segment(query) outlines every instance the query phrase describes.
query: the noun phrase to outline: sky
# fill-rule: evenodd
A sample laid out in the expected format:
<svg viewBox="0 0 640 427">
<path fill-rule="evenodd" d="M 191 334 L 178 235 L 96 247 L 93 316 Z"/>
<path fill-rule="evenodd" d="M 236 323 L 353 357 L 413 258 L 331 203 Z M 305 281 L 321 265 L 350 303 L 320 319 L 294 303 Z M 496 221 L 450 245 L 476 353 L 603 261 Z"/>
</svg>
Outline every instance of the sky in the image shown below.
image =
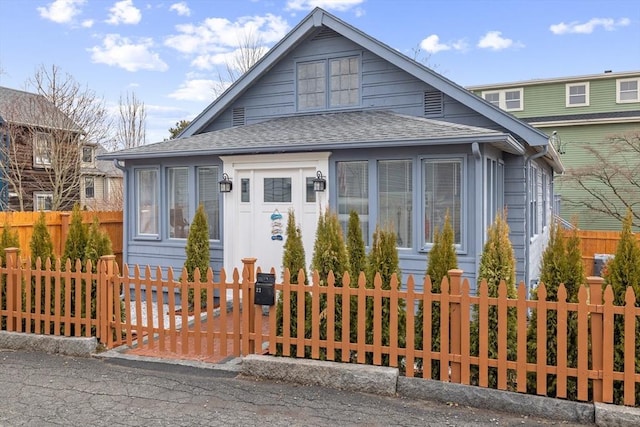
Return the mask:
<svg viewBox="0 0 640 427">
<path fill-rule="evenodd" d="M 170 0 L 166 1 L 122 0 L 0 0 L 0 86 L 24 90 L 38 68 L 55 66 L 95 93 L 116 116 L 120 98 L 133 94 L 144 103 L 147 114 L 147 143 L 157 142 L 169 137 L 168 129 L 179 120 L 191 120 L 215 99 L 215 89 L 229 83 L 225 65 L 231 63 L 241 41 L 250 33 L 259 39 L 267 50 L 280 40 L 317 5 L 346 22 L 404 54 L 417 59 L 449 79 L 463 86 L 596 74 L 609 70 L 616 72 L 640 70 L 640 0 Z"/>
</svg>

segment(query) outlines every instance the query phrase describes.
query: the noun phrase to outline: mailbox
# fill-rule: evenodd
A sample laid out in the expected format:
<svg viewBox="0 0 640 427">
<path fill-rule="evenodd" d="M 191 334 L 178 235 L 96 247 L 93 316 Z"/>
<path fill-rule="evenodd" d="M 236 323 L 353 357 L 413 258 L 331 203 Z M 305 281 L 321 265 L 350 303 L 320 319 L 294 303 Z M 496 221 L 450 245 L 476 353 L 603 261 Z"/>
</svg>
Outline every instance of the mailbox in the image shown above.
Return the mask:
<svg viewBox="0 0 640 427">
<path fill-rule="evenodd" d="M 267 273 L 257 273 L 256 284 L 255 282 L 254 304 L 259 305 L 266 305 L 271 306 L 275 304 L 275 274 Z"/>
</svg>

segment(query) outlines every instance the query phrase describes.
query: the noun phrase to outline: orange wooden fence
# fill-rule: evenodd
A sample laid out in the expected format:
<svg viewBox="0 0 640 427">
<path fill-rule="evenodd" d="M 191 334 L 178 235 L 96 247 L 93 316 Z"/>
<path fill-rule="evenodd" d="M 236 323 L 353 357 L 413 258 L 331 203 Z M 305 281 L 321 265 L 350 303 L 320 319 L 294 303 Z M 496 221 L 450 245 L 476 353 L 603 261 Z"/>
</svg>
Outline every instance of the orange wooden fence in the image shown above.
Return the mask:
<svg viewBox="0 0 640 427">
<path fill-rule="evenodd" d="M 88 225 L 93 222 L 94 217 L 98 218 L 102 230 L 108 233 L 117 262 L 122 264 L 123 240 L 123 217 L 122 211 L 99 212 L 89 211 L 82 211 L 83 223 Z M 30 256 L 30 243 L 33 232 L 33 226 L 39 217 L 40 212 L 0 212 L 0 227 L 7 224 L 18 233 L 20 248 L 20 256 L 26 258 Z M 45 212 L 45 221 L 53 243 L 54 254 L 59 258 L 63 252 L 70 221 L 71 212 Z"/>
<path fill-rule="evenodd" d="M 577 235 L 580 239 L 581 243 L 581 249 L 583 264 L 585 268 L 585 274 L 588 276 L 594 274 L 594 254 L 615 254 L 620 237 L 620 232 L 614 231 L 576 230 Z M 567 229 L 564 236 L 569 236 L 572 231 Z M 636 237 L 640 242 L 640 233 L 636 233 Z"/>
</svg>

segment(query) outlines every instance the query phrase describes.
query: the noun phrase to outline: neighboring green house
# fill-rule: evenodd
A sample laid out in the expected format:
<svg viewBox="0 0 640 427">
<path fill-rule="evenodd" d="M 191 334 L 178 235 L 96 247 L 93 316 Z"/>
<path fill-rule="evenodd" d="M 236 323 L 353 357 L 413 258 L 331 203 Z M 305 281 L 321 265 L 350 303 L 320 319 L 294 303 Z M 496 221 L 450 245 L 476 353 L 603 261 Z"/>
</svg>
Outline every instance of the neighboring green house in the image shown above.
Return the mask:
<svg viewBox="0 0 640 427">
<path fill-rule="evenodd" d="M 555 211 L 565 220 L 569 221 L 577 215 L 579 228 L 598 230 L 620 230 L 620 222 L 607 215 L 596 212 L 584 206 L 584 202 L 592 198 L 586 190 L 577 188 L 571 178 L 575 171 L 586 167 L 603 168 L 586 147 L 605 147 L 609 137 L 633 133 L 640 134 L 640 71 L 614 73 L 606 70 L 603 74 L 547 79 L 542 79 L 468 87 L 474 93 L 488 101 L 550 135 L 566 169 L 564 176 L 557 178 L 554 189 L 560 209 Z M 635 191 L 625 191 L 627 200 L 640 207 L 640 196 L 636 187 Z M 640 167 L 640 157 L 637 152 L 631 152 L 623 161 L 636 161 Z"/>
</svg>

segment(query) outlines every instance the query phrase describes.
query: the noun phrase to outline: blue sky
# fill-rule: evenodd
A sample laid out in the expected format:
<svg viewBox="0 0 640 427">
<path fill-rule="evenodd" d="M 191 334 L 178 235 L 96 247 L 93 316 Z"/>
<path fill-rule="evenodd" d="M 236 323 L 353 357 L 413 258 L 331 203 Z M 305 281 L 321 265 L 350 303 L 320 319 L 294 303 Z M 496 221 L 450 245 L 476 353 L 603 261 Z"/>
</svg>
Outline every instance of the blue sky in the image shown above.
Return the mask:
<svg viewBox="0 0 640 427">
<path fill-rule="evenodd" d="M 267 48 L 279 40 L 317 5 L 375 38 L 412 57 L 418 52 L 418 58 L 441 74 L 463 86 L 600 73 L 607 69 L 615 72 L 640 70 L 640 0 L 287 0 L 180 0 L 158 1 L 126 0 L 0 0 L 0 86 L 23 89 L 27 80 L 40 65 L 56 65 L 104 98 L 108 107 L 116 112 L 120 97 L 132 92 L 145 103 L 147 110 L 147 142 L 156 142 L 168 137 L 168 129 L 181 119 L 193 119 L 214 97 L 213 87 L 227 76 L 221 66 L 237 48 L 238 39 L 249 30 L 261 38 Z"/>
</svg>

